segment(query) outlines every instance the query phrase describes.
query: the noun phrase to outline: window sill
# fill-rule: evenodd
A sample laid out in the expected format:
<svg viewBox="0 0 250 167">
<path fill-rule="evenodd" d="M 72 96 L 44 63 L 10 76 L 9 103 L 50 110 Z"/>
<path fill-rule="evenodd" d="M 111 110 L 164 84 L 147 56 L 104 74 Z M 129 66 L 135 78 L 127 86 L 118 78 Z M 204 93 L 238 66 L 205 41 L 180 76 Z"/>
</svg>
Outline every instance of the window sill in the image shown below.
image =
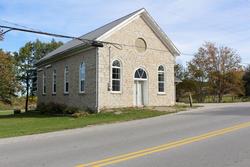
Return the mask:
<svg viewBox="0 0 250 167">
<path fill-rule="evenodd" d="M 157 95 L 166 95 L 166 93 L 164 92 L 158 92 Z"/>
<path fill-rule="evenodd" d="M 66 96 L 70 94 L 68 92 L 64 92 L 65 97 Z"/>
<path fill-rule="evenodd" d="M 56 93 L 52 93 L 52 96 L 56 96 Z"/>
<path fill-rule="evenodd" d="M 46 93 L 43 93 L 42 96 L 46 96 Z"/>
<path fill-rule="evenodd" d="M 78 92 L 79 95 L 85 95 L 86 94 L 84 90 L 83 92 Z"/>
<path fill-rule="evenodd" d="M 122 92 L 120 91 L 111 91 L 112 94 L 122 94 Z"/>
</svg>

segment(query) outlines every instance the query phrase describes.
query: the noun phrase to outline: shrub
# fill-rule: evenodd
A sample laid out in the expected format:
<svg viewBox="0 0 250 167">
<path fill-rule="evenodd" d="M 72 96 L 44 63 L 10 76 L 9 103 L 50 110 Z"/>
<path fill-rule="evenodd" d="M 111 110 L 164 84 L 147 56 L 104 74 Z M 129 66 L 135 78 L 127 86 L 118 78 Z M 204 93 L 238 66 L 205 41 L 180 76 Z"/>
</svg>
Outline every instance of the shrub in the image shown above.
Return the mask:
<svg viewBox="0 0 250 167">
<path fill-rule="evenodd" d="M 72 116 L 72 117 L 77 118 L 84 117 L 90 114 L 87 112 L 75 112 L 77 113 L 73 113 Z"/>
<path fill-rule="evenodd" d="M 54 103 L 49 103 L 49 108 L 50 112 L 48 113 L 53 114 L 64 114 L 64 110 L 68 107 L 64 104 Z"/>
<path fill-rule="evenodd" d="M 47 110 L 45 103 L 39 103 L 37 106 L 36 110 L 43 114 L 44 113 L 46 113 L 46 108 Z"/>
<path fill-rule="evenodd" d="M 51 115 L 56 114 L 73 114 L 77 112 L 79 112 L 79 108 L 75 107 L 67 106 L 64 104 L 62 104 L 50 102 L 51 103 L 45 104 L 46 103 L 41 103 L 37 105 L 37 110 L 42 114 L 53 114 Z"/>
<path fill-rule="evenodd" d="M 40 113 L 45 114 L 64 114 L 64 110 L 68 107 L 66 105 L 57 103 L 49 102 L 51 103 L 46 104 L 42 103 L 38 104 L 37 109 Z"/>
<path fill-rule="evenodd" d="M 96 113 L 94 110 L 88 107 L 87 107 L 85 111 L 90 114 L 92 114 Z"/>
<path fill-rule="evenodd" d="M 80 110 L 76 107 L 66 107 L 63 111 L 64 114 L 73 114 L 79 111 Z"/>
<path fill-rule="evenodd" d="M 21 114 L 21 110 L 19 109 L 14 109 L 14 115 L 19 114 Z"/>
</svg>

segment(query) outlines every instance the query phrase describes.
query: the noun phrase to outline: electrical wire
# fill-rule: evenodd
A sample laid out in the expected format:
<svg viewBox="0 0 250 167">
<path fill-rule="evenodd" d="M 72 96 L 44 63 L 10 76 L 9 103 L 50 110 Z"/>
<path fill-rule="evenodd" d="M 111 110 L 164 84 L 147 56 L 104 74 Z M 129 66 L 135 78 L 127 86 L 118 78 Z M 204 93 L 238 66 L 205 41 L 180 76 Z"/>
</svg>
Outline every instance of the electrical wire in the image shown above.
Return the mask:
<svg viewBox="0 0 250 167">
<path fill-rule="evenodd" d="M 125 44 L 119 43 L 110 42 L 104 41 L 100 41 L 85 39 L 78 37 L 71 36 L 67 35 L 63 35 L 59 34 L 45 32 L 43 31 L 39 31 L 27 29 L 25 29 L 14 27 L 2 25 L 0 25 L 0 28 L 9 29 L 5 31 L 0 34 L 3 35 L 10 31 L 16 30 L 14 31 L 20 31 L 25 32 L 38 34 L 50 36 L 62 38 L 75 39 L 81 41 L 85 43 L 99 42 L 104 44 L 111 45 L 118 49 L 122 50 L 124 48 L 121 46 L 132 47 L 137 47 L 139 46 Z M 154 48 L 146 48 L 150 50 L 165 52 L 169 52 L 168 51 L 160 49 Z M 184 54 L 180 53 L 183 55 L 186 55 Z"/>
<path fill-rule="evenodd" d="M 1 20 L 7 23 L 9 23 L 20 27 L 27 28 L 25 29 L 14 27 L 2 25 L 0 25 L 0 28 L 6 29 L 8 30 L 1 32 L 0 30 L 0 35 L 3 35 L 9 32 L 14 30 L 16 31 L 20 31 L 25 32 L 38 34 L 50 36 L 57 37 L 61 38 L 74 39 L 78 40 L 86 44 L 90 44 L 94 42 L 98 42 L 104 44 L 111 45 L 120 50 L 122 50 L 124 45 L 124 47 L 135 47 L 140 48 L 139 46 L 126 44 L 121 43 L 117 43 L 104 41 L 100 41 L 85 39 L 78 37 L 71 36 L 67 35 L 63 35 L 59 34 L 45 32 L 43 31 L 35 30 L 32 28 L 21 25 L 14 23 L 1 19 L 0 20 Z M 170 52 L 168 51 L 156 48 L 153 48 L 147 47 L 148 50 L 151 50 L 163 52 Z M 196 54 L 194 53 L 186 53 L 180 52 L 180 55 L 193 57 Z M 242 64 L 246 64 L 248 65 L 250 63 L 240 63 Z"/>
<path fill-rule="evenodd" d="M 26 26 L 22 25 L 12 22 L 5 20 L 0 18 L 1 21 L 7 23 L 7 24 L 11 24 L 16 26 L 28 29 L 37 31 L 41 31 L 40 30 L 31 28 Z"/>
<path fill-rule="evenodd" d="M 76 39 L 83 42 L 93 42 L 93 40 L 84 39 L 77 37 L 65 35 L 58 34 L 45 32 L 41 31 L 37 31 L 28 29 L 25 29 L 13 27 L 0 25 L 0 28 L 7 29 L 7 30 L 0 34 L 3 35 L 7 33 L 7 32 L 15 30 L 16 31 L 20 31 L 25 32 L 38 34 L 50 36 L 62 38 L 75 39 Z"/>
</svg>

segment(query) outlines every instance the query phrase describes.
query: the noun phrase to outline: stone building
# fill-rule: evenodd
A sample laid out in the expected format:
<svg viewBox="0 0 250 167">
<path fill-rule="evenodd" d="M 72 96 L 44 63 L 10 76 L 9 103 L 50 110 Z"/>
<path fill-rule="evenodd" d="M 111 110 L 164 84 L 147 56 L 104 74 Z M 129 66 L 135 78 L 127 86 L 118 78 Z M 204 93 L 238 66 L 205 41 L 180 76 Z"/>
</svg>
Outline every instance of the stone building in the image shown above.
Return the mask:
<svg viewBox="0 0 250 167">
<path fill-rule="evenodd" d="M 98 111 L 104 108 L 154 106 L 167 106 L 175 104 L 175 94 L 174 71 L 175 59 L 179 54 L 178 50 L 145 9 L 141 9 L 103 26 L 80 37 L 82 40 L 73 39 L 47 55 L 37 62 L 38 80 L 38 103 L 47 103 L 52 102 L 59 103 L 63 103 L 69 106 L 75 106 L 81 108 L 88 107 Z"/>
</svg>

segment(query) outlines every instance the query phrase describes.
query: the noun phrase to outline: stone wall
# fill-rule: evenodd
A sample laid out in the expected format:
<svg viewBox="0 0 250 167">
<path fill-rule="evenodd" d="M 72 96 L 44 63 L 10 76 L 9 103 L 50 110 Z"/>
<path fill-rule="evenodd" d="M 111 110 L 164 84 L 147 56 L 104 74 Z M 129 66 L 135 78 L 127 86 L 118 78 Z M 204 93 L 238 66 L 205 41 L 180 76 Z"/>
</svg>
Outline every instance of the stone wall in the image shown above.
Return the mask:
<svg viewBox="0 0 250 167">
<path fill-rule="evenodd" d="M 140 16 L 138 18 L 122 28 L 115 33 L 108 37 L 105 41 L 120 43 L 131 45 L 135 45 L 135 40 L 138 38 L 142 38 L 146 41 L 147 45 L 147 50 L 143 53 L 138 52 L 135 47 L 131 46 L 123 46 L 122 51 L 112 46 L 111 47 L 111 61 L 118 59 L 122 63 L 121 92 L 119 93 L 112 93 L 111 91 L 107 91 L 109 80 L 109 46 L 105 45 L 105 48 L 99 48 L 99 108 L 121 107 L 129 107 L 133 106 L 133 97 L 134 73 L 136 69 L 141 67 L 145 69 L 148 75 L 148 106 L 167 106 L 175 104 L 174 71 L 175 58 L 169 51 L 166 47 L 159 39 L 152 30 L 145 22 Z M 158 94 L 158 74 L 157 72 L 159 65 L 163 65 L 165 69 L 165 94 Z"/>
<path fill-rule="evenodd" d="M 39 67 L 38 76 L 38 104 L 44 102 L 42 103 L 47 103 L 52 102 L 65 104 L 69 106 L 74 106 L 82 108 L 89 107 L 96 110 L 96 49 L 90 49 L 83 52 L 74 55 Z M 79 93 L 79 66 L 82 61 L 84 61 L 86 65 L 85 91 L 84 93 Z M 69 94 L 64 94 L 64 69 L 66 65 L 69 67 Z M 56 94 L 52 94 L 52 78 L 54 68 L 57 72 L 57 90 Z M 47 90 L 46 94 L 43 94 L 43 88 L 42 84 L 43 82 L 42 78 L 44 69 L 47 75 Z M 49 65 L 48 69 L 45 67 Z"/>
<path fill-rule="evenodd" d="M 49 69 L 44 65 L 38 68 L 42 70 L 38 72 L 38 103 L 44 102 L 45 103 L 51 102 L 64 103 L 71 106 L 84 107 L 89 107 L 95 110 L 98 104 L 98 109 L 120 107 L 131 107 L 135 104 L 133 102 L 134 88 L 134 74 L 137 68 L 143 68 L 147 72 L 148 106 L 167 106 L 175 104 L 174 68 L 175 61 L 175 57 L 170 53 L 168 49 L 161 41 L 141 17 L 139 17 L 105 39 L 105 41 L 126 44 L 131 46 L 122 46 L 122 49 L 118 49 L 111 45 L 106 45 L 102 48 L 88 50 L 51 63 Z M 110 64 L 116 59 L 121 62 L 121 89 L 120 93 L 108 91 L 108 84 L 111 77 Z M 84 94 L 79 93 L 79 66 L 81 61 L 85 61 L 86 65 L 86 90 Z M 158 66 L 163 65 L 165 69 L 165 93 L 158 93 Z M 70 72 L 69 76 L 70 80 L 69 87 L 70 87 L 68 96 L 64 94 L 64 69 L 67 64 Z M 138 52 L 134 46 L 137 38 L 142 38 L 146 41 L 147 47 L 146 52 Z M 57 91 L 56 95 L 52 95 L 52 74 L 55 67 L 57 70 Z M 45 69 L 47 73 L 47 92 L 44 96 L 42 93 L 42 74 Z M 109 64 L 109 46 L 111 51 L 110 58 L 111 60 Z M 98 85 L 98 98 L 96 95 L 96 88 Z M 98 80 L 96 83 L 96 73 L 98 74 Z M 96 54 L 98 54 L 98 58 L 96 61 Z M 98 71 L 96 72 L 96 65 L 98 67 Z"/>
</svg>

